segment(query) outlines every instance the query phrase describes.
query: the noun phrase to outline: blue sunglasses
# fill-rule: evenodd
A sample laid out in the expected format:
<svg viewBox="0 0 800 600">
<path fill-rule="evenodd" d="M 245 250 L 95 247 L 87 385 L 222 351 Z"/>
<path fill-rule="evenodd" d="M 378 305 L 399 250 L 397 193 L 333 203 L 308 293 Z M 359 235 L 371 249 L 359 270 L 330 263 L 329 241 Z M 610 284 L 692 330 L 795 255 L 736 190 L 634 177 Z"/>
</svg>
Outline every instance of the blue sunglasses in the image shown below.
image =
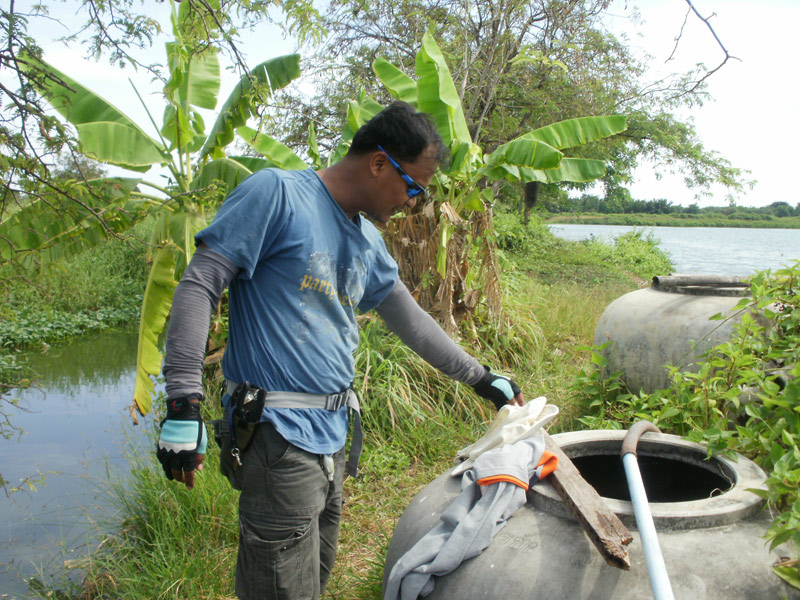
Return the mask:
<svg viewBox="0 0 800 600">
<path fill-rule="evenodd" d="M 407 196 L 411 199 L 421 194 L 426 200 L 428 197 L 428 192 L 427 188 L 414 181 L 398 163 L 378 144 L 378 149 L 388 158 L 390 162 L 400 175 L 407 185 Z"/>
</svg>

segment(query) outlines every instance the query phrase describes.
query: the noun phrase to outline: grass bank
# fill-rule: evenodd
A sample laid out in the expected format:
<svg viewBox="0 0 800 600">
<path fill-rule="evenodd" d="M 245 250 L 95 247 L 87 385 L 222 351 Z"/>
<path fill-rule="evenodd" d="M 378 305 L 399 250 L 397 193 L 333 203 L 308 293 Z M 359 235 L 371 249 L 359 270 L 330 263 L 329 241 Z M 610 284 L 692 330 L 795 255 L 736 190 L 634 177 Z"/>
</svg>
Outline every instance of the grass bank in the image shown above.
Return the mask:
<svg viewBox="0 0 800 600">
<path fill-rule="evenodd" d="M 800 217 L 776 217 L 769 215 L 739 214 L 735 213 L 730 215 L 686 214 L 646 214 L 636 213 L 630 214 L 562 213 L 546 215 L 545 219 L 548 224 L 583 224 L 606 225 L 684 227 L 716 227 L 751 228 L 800 229 Z"/>
<path fill-rule="evenodd" d="M 361 317 L 361 346 L 356 357 L 358 375 L 355 384 L 363 403 L 366 440 L 360 479 L 347 479 L 339 558 L 326 595 L 327 599 L 380 599 L 383 561 L 396 521 L 415 494 L 450 464 L 456 451 L 480 435 L 494 414 L 494 408 L 476 397 L 472 391 L 436 373 L 391 335 L 377 317 Z M 570 243 L 553 237 L 538 221 L 525 230 L 514 217 L 499 215 L 497 231 L 505 295 L 505 306 L 513 326 L 479 325 L 477 338 L 461 340 L 466 349 L 496 369 L 512 374 L 529 399 L 542 394 L 562 409 L 554 430 L 575 429 L 586 408 L 570 389 L 579 371 L 588 367 L 591 356 L 584 348 L 590 344 L 598 315 L 612 299 L 643 284 L 650 267 L 663 272 L 665 259 L 651 242 L 635 235 L 612 246 L 595 243 Z M 102 525 L 105 536 L 95 552 L 81 564 L 85 580 L 72 588 L 58 579 L 42 589 L 60 589 L 64 598 L 84 599 L 199 598 L 233 598 L 233 570 L 236 548 L 236 494 L 216 470 L 217 448 L 210 443 L 206 469 L 192 493 L 165 479 L 152 454 L 131 457 L 130 476 L 108 487 L 116 510 Z M 159 415 L 146 419 L 154 431 Z M 207 417 L 213 417 L 214 405 L 209 402 Z M 209 397 L 219 396 L 210 389 Z"/>
<path fill-rule="evenodd" d="M 145 259 L 147 245 L 143 240 L 149 239 L 153 223 L 145 222 L 136 227 L 130 236 L 123 239 L 115 239 L 63 261 L 17 268 L 6 266 L 0 274 L 0 352 L 27 349 L 34 349 L 93 331 L 134 324 L 138 321 L 143 293 L 149 269 Z"/>
</svg>

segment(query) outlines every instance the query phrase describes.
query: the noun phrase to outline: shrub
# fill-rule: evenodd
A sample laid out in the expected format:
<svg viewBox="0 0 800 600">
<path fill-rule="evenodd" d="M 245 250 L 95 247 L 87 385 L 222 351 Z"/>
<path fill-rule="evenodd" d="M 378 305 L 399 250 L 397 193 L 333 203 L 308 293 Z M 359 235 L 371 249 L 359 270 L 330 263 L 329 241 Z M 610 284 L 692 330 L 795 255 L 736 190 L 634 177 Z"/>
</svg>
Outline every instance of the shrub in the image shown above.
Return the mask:
<svg viewBox="0 0 800 600">
<path fill-rule="evenodd" d="M 671 370 L 671 387 L 651 394 L 627 394 L 617 372 L 603 381 L 598 371 L 582 371 L 572 386 L 590 413 L 581 422 L 592 428 L 625 427 L 642 418 L 651 420 L 663 430 L 682 435 L 693 441 L 707 443 L 710 454 L 739 452 L 757 462 L 768 473 L 767 492 L 755 491 L 766 499 L 776 517 L 766 536 L 773 547 L 789 541 L 800 550 L 800 415 L 797 410 L 800 403 L 800 261 L 792 267 L 774 272 L 759 272 L 750 279 L 751 298 L 744 298 L 736 309 L 743 311 L 741 323 L 730 340 L 710 350 L 700 363 L 698 373 Z M 800 569 L 796 560 L 775 568 L 777 574 L 796 587 L 800 587 Z M 604 367 L 599 348 L 593 348 L 594 363 Z M 769 320 L 766 326 L 750 315 L 755 310 Z"/>
</svg>

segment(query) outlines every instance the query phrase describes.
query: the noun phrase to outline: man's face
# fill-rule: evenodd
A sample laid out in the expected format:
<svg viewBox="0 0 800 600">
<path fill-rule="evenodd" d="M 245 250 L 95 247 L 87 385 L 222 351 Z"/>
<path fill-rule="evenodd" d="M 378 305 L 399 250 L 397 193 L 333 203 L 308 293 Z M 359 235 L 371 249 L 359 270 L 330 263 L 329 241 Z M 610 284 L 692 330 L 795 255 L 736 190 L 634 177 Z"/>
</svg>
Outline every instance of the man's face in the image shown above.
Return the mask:
<svg viewBox="0 0 800 600">
<path fill-rule="evenodd" d="M 406 208 L 413 208 L 419 200 L 425 199 L 423 193 L 411 198 L 408 192 L 409 188 L 415 188 L 415 184 L 409 184 L 385 152 L 381 152 L 380 172 L 378 176 L 378 182 L 379 188 L 377 194 L 367 201 L 368 205 L 364 210 L 367 215 L 377 221 L 385 223 L 396 213 Z M 428 187 L 438 165 L 435 159 L 435 148 L 431 146 L 421 153 L 419 157 L 413 162 L 394 160 L 413 182 L 423 187 Z"/>
</svg>

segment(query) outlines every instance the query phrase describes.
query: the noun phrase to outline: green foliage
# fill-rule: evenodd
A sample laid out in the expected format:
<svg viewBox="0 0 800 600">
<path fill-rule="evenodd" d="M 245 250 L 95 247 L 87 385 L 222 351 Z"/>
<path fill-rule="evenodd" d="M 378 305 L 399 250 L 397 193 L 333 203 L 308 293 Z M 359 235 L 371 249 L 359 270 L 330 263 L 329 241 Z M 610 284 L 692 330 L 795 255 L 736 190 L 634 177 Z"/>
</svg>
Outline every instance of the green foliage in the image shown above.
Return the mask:
<svg viewBox="0 0 800 600">
<path fill-rule="evenodd" d="M 773 272 L 758 272 L 750 282 L 751 298 L 744 298 L 737 308 L 744 314 L 731 339 L 710 350 L 704 357 L 696 373 L 671 369 L 671 388 L 650 393 L 631 394 L 624 389 L 617 373 L 602 381 L 598 370 L 581 373 L 574 383 L 574 389 L 587 405 L 590 414 L 581 421 L 589 427 L 627 427 L 640 418 L 651 420 L 662 429 L 708 445 L 710 454 L 737 452 L 754 459 L 768 474 L 766 493 L 757 492 L 767 500 L 776 517 L 766 536 L 772 547 L 788 541 L 800 549 L 800 416 L 798 409 L 800 402 L 800 261 L 791 267 Z M 796 562 L 781 567 L 780 576 L 796 582 L 800 573 Z M 598 349 L 593 349 L 594 362 L 603 361 Z M 753 317 L 754 312 L 767 320 Z"/>
<path fill-rule="evenodd" d="M 641 231 L 631 231 L 617 237 L 614 241 L 613 247 L 608 257 L 609 262 L 640 277 L 647 279 L 655 275 L 672 272 L 672 265 L 667 255 L 658 247 L 658 243 L 650 233 L 645 237 Z"/>
<path fill-rule="evenodd" d="M 441 458 L 442 444 L 453 446 L 464 445 L 479 435 L 482 425 L 494 415 L 494 407 L 482 400 L 468 386 L 454 381 L 435 370 L 386 329 L 382 321 L 369 315 L 360 317 L 360 344 L 355 356 L 356 376 L 354 387 L 361 400 L 365 430 L 376 447 L 390 445 L 398 447 L 425 464 L 433 464 Z M 499 372 L 518 373 L 534 363 L 543 346 L 542 333 L 535 321 L 520 316 L 511 328 L 485 320 L 479 321 L 464 341 L 468 350 Z M 447 430 L 449 439 L 445 442 L 436 434 Z"/>
<path fill-rule="evenodd" d="M 311 60 L 318 73 L 314 99 L 298 98 L 286 108 L 285 127 L 303 132 L 310 122 L 323 125 L 328 132 L 339 132 L 340 116 L 330 109 L 362 89 L 383 101 L 386 95 L 377 85 L 367 67 L 379 56 L 381 78 L 392 96 L 414 102 L 417 97 L 405 73 L 414 72 L 417 53 L 427 31 L 437 39 L 464 108 L 465 122 L 473 141 L 489 152 L 533 128 L 576 117 L 617 113 L 631 116 L 625 136 L 617 136 L 581 149 L 582 157 L 612 164 L 603 178 L 610 196 L 622 195 L 637 167 L 647 161 L 662 172 L 673 171 L 683 174 L 688 187 L 703 193 L 713 183 L 721 183 L 736 193 L 748 185 L 747 173 L 702 145 L 692 124 L 674 116 L 708 98 L 699 72 L 671 73 L 654 87 L 647 82 L 647 66 L 638 60 L 628 41 L 610 34 L 604 24 L 609 8 L 608 1 L 590 0 L 554 5 L 548 0 L 525 2 L 494 0 L 464 3 L 460 0 L 376 0 L 368 4 L 357 0 L 343 0 L 330 4 L 326 17 L 330 34 L 327 43 L 317 48 Z M 581 189 L 581 184 L 561 184 L 558 189 Z M 295 143 L 304 144 L 295 133 Z M 583 160 L 582 168 L 592 164 Z"/>
<path fill-rule="evenodd" d="M 2 296 L 7 308 L 23 308 L 41 310 L 51 308 L 67 312 L 75 312 L 102 308 L 126 306 L 133 301 L 134 296 L 141 294 L 149 266 L 145 260 L 146 240 L 152 233 L 153 221 L 149 220 L 136 226 L 124 237 L 104 241 L 82 253 L 62 260 L 32 266 L 28 269 L 4 269 L 0 274 L 2 278 Z"/>
<path fill-rule="evenodd" d="M 0 347 L 7 350 L 29 349 L 79 336 L 88 333 L 135 322 L 139 314 L 139 306 L 131 306 L 127 308 L 103 308 L 92 311 L 70 312 L 55 311 L 42 313 L 40 312 L 20 311 L 14 320 L 0 322 Z"/>
<path fill-rule="evenodd" d="M 497 243 L 499 248 L 504 251 L 523 255 L 532 259 L 544 256 L 554 251 L 558 252 L 568 246 L 561 240 L 552 234 L 542 220 L 537 218 L 532 218 L 526 226 L 517 213 L 497 212 L 494 217 L 495 233 Z"/>
<path fill-rule="evenodd" d="M 454 82 L 445 57 L 431 30 L 422 35 L 422 46 L 416 54 L 415 71 L 416 81 L 386 60 L 378 59 L 372 64 L 375 73 L 390 93 L 433 116 L 437 130 L 450 151 L 451 159 L 431 181 L 434 202 L 418 209 L 407 221 L 396 220 L 387 228 L 386 235 L 394 252 L 401 256 L 400 276 L 412 290 L 420 290 L 419 301 L 449 333 L 455 334 L 459 326 L 455 314 L 457 303 L 467 313 L 458 318 L 466 325 L 473 317 L 474 305 L 464 301 L 467 292 L 484 296 L 486 309 L 492 318 L 499 320 L 502 314 L 491 219 L 486 206 L 493 204 L 494 192 L 490 182 L 572 181 L 581 182 L 597 178 L 605 172 L 605 162 L 565 157 L 562 149 L 601 140 L 626 130 L 624 116 L 599 116 L 569 119 L 530 131 L 525 131 L 490 152 L 476 143 L 467 123 L 467 110 Z M 346 133 L 374 113 L 373 102 L 350 103 Z M 435 256 L 420 245 L 407 241 L 438 238 Z M 434 280 L 425 282 L 432 272 Z"/>
<path fill-rule="evenodd" d="M 167 168 L 173 177 L 166 187 L 139 179 L 102 178 L 96 181 L 67 181 L 53 191 L 42 181 L 45 190 L 31 199 L 18 199 L 14 212 L 0 213 L 0 262 L 18 262 L 20 256 L 52 259 L 72 255 L 131 228 L 149 214 L 156 213 L 161 217 L 152 239 L 153 269 L 143 300 L 134 402 L 140 413 L 149 411 L 153 389 L 151 377 L 160 373 L 161 356 L 156 343 L 171 305 L 172 292 L 194 250 L 193 235 L 206 225 L 205 211 L 215 209 L 227 192 L 252 171 L 242 162 L 225 159 L 224 148 L 234 140 L 234 129 L 243 127 L 251 117 L 259 117 L 266 98 L 299 76 L 299 55 L 289 55 L 268 60 L 246 71 L 223 104 L 212 127 L 207 133 L 199 109 L 215 109 L 220 85 L 219 39 L 231 21 L 218 2 L 201 3 L 171 4 L 174 40 L 166 45 L 169 78 L 164 87 L 163 122 L 155 138 L 104 99 L 46 62 L 38 49 L 27 43 L 16 66 L 29 91 L 36 90 L 78 133 L 78 151 L 90 158 L 142 173 L 159 164 Z M 290 15 L 309 14 L 314 10 L 302 2 L 285 6 Z M 245 14 L 263 13 L 269 3 L 257 2 L 240 7 Z M 251 167 L 264 168 L 269 163 L 249 161 Z M 154 196 L 143 192 L 145 186 L 159 193 Z"/>
<path fill-rule="evenodd" d="M 566 197 L 545 200 L 541 203 L 548 213 L 547 217 L 550 222 L 574 222 L 616 225 L 663 226 L 744 227 L 800 228 L 800 211 L 793 209 L 787 202 L 775 202 L 766 207 L 720 206 L 699 207 L 696 203 L 686 207 L 672 204 L 668 199 L 636 200 L 625 194 L 614 196 L 608 195 L 604 198 L 591 194 L 584 194 L 579 197 Z"/>
<path fill-rule="evenodd" d="M 73 257 L 41 266 L 13 270 L 8 266 L 0 271 L 2 308 L 0 312 L 0 347 L 11 349 L 31 348 L 61 340 L 93 330 L 137 322 L 148 269 L 144 256 L 145 245 L 140 239 L 150 235 L 153 223 L 149 221 L 136 227 L 127 239 L 112 239 Z"/>
<path fill-rule="evenodd" d="M 667 273 L 672 270 L 672 265 L 667 255 L 658 246 L 658 241 L 650 234 L 645 237 L 643 232 L 637 231 L 628 232 L 616 238 L 611 245 L 595 238 L 571 244 L 559 239 L 550 232 L 545 223 L 538 219 L 531 219 L 527 228 L 517 214 L 509 213 L 497 213 L 495 220 L 496 238 L 500 250 L 523 255 L 540 263 L 548 261 L 559 264 L 572 261 L 587 264 L 601 264 L 612 265 L 625 272 L 647 279 L 655 275 Z"/>
</svg>

